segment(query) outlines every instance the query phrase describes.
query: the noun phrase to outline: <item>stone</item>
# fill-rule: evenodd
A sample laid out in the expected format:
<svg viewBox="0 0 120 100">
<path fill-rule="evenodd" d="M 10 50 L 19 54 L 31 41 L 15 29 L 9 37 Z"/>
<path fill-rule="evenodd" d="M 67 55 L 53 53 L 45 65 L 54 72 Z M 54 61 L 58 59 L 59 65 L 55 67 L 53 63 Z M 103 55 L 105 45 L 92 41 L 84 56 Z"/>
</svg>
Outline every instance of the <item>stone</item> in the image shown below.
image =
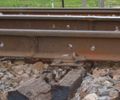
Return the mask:
<svg viewBox="0 0 120 100">
<path fill-rule="evenodd" d="M 12 87 L 14 88 L 20 84 L 16 82 L 12 82 Z"/>
<path fill-rule="evenodd" d="M 5 67 L 8 68 L 9 68 L 13 65 L 10 60 L 6 60 L 8 61 L 3 61 L 0 65 Z"/>
<path fill-rule="evenodd" d="M 24 70 L 26 74 L 30 74 L 29 75 L 32 73 L 32 69 L 29 67 L 27 68 L 25 69 L 27 70 Z"/>
<path fill-rule="evenodd" d="M 94 93 L 86 95 L 84 99 L 82 100 L 98 100 L 98 96 Z"/>
<path fill-rule="evenodd" d="M 0 77 L 1 79 L 4 75 L 4 73 L 2 72 L 0 72 Z"/>
<path fill-rule="evenodd" d="M 114 75 L 113 78 L 115 80 L 120 81 L 120 74 L 116 74 L 118 75 Z"/>
<path fill-rule="evenodd" d="M 120 81 L 120 68 L 118 67 L 114 68 L 112 71 L 114 81 L 115 80 Z"/>
<path fill-rule="evenodd" d="M 120 93 L 120 82 L 119 82 L 113 86 L 116 88 Z"/>
<path fill-rule="evenodd" d="M 39 70 L 35 69 L 34 69 L 31 71 L 35 74 L 39 74 L 41 72 Z"/>
<path fill-rule="evenodd" d="M 36 100 L 34 98 L 40 97 L 38 96 L 41 95 L 40 98 L 40 99 L 37 100 L 52 100 L 50 99 L 51 95 L 50 90 L 51 90 L 51 86 L 48 84 L 40 77 L 41 78 L 36 79 L 32 79 L 26 82 L 25 82 L 18 87 L 17 90 L 11 91 L 8 92 L 8 100 Z M 49 95 L 50 96 L 49 99 L 48 98 L 47 96 Z M 23 98 L 24 99 L 19 99 L 19 98 Z"/>
<path fill-rule="evenodd" d="M 91 76 L 87 76 L 83 79 L 80 89 L 79 87 L 79 92 L 82 99 L 86 94 L 87 96 L 87 94 L 89 90 L 89 88 L 92 88 L 91 83 L 92 82 L 94 78 Z M 91 92 L 91 89 L 90 90 Z"/>
<path fill-rule="evenodd" d="M 44 77 L 45 81 L 48 83 L 49 83 L 53 80 L 53 76 L 52 73 L 47 73 Z"/>
<path fill-rule="evenodd" d="M 120 95 L 119 91 L 115 90 L 116 89 L 111 89 L 109 93 L 109 95 L 111 99 L 112 100 L 116 100 L 120 99 Z"/>
<path fill-rule="evenodd" d="M 79 86 L 80 86 L 83 79 L 86 74 L 86 70 L 83 68 L 79 69 L 81 70 L 74 69 L 68 72 L 58 83 L 58 84 L 53 86 L 52 96 L 53 94 L 52 100 L 70 100 L 70 98 L 72 98 L 75 92 Z"/>
<path fill-rule="evenodd" d="M 99 100 L 111 100 L 109 96 L 102 96 L 97 99 Z"/>
<path fill-rule="evenodd" d="M 28 80 L 29 76 L 29 75 L 25 73 L 23 74 L 22 75 L 23 80 L 25 78 L 27 78 Z"/>
<path fill-rule="evenodd" d="M 18 66 L 13 66 L 12 69 L 17 75 L 18 73 L 23 71 L 24 65 L 16 65 Z"/>
<path fill-rule="evenodd" d="M 44 64 L 44 69 L 48 69 L 49 65 L 48 64 Z"/>
<path fill-rule="evenodd" d="M 80 97 L 79 93 L 74 94 L 76 95 L 70 100 L 81 100 Z"/>
<path fill-rule="evenodd" d="M 24 65 L 25 64 L 24 60 L 17 60 L 13 62 L 15 63 L 13 64 L 18 65 Z"/>
<path fill-rule="evenodd" d="M 95 68 L 93 71 L 93 75 L 96 77 L 104 76 L 109 75 L 110 71 L 108 68 L 104 68 L 98 69 L 100 68 Z"/>
<path fill-rule="evenodd" d="M 22 70 L 21 70 L 17 72 L 19 73 L 17 74 L 22 75 L 24 71 Z"/>
<path fill-rule="evenodd" d="M 112 87 L 113 85 L 114 84 L 110 82 L 106 80 L 106 82 L 105 80 L 102 84 L 108 87 Z"/>
<path fill-rule="evenodd" d="M 0 93 L 0 100 L 7 100 L 7 93 Z"/>
<path fill-rule="evenodd" d="M 32 65 L 32 70 L 34 74 L 39 74 L 44 68 L 44 64 L 41 62 L 36 62 L 36 63 Z"/>
<path fill-rule="evenodd" d="M 44 69 L 48 69 L 48 66 L 50 65 L 46 64 L 45 65 L 41 62 L 37 62 L 33 64 L 29 64 L 24 62 L 24 60 L 19 60 L 15 61 L 17 60 L 13 61 L 7 60 L 5 61 L 0 61 L 0 92 L 4 92 L 2 93 L 6 92 L 11 91 L 11 96 L 12 94 L 14 98 L 15 95 L 14 94 L 16 93 L 15 90 L 16 89 L 20 88 L 18 87 L 25 83 L 27 83 L 25 82 L 32 79 L 30 78 L 39 78 L 41 74 L 42 77 L 42 73 L 39 72 Z M 40 94 L 37 98 L 41 96 L 43 97 L 40 99 L 44 100 L 42 99 L 47 97 L 44 96 L 44 92 L 43 94 Z M 10 98 L 10 96 L 8 100 L 14 100 Z M 0 94 L 0 99 L 1 100 L 2 100 L 1 97 L 2 98 Z M 16 100 L 19 100 L 19 98 L 16 98 Z M 35 91 L 37 91 L 37 89 L 36 90 L 32 89 Z M 20 96 L 22 95 L 18 95 L 18 97 Z M 40 81 L 38 84 L 39 86 Z M 37 85 L 35 86 L 37 87 Z M 33 87 L 35 87 L 34 85 Z M 36 98 L 35 100 L 37 100 Z"/>
<path fill-rule="evenodd" d="M 37 69 L 36 70 L 40 71 L 44 68 L 44 64 L 41 62 L 35 62 L 37 63 L 33 64 L 33 69 Z"/>
<path fill-rule="evenodd" d="M 31 100 L 51 100 L 51 93 L 47 93 L 45 94 L 41 94 L 37 96 L 33 99 Z"/>
<path fill-rule="evenodd" d="M 61 79 L 65 74 L 66 72 L 67 71 L 60 68 L 58 70 L 59 79 Z"/>
<path fill-rule="evenodd" d="M 61 73 L 62 77 L 63 76 L 67 73 L 67 70 L 63 70 Z"/>
<path fill-rule="evenodd" d="M 103 87 L 98 89 L 98 95 L 101 96 L 105 96 L 109 95 L 109 89 L 108 91 L 107 87 L 103 86 Z"/>
<path fill-rule="evenodd" d="M 58 81 L 60 78 L 59 72 L 57 70 L 53 70 L 53 74 L 55 81 Z"/>
<path fill-rule="evenodd" d="M 13 78 L 14 76 L 12 73 L 8 72 L 5 73 L 7 74 L 9 78 Z"/>
</svg>

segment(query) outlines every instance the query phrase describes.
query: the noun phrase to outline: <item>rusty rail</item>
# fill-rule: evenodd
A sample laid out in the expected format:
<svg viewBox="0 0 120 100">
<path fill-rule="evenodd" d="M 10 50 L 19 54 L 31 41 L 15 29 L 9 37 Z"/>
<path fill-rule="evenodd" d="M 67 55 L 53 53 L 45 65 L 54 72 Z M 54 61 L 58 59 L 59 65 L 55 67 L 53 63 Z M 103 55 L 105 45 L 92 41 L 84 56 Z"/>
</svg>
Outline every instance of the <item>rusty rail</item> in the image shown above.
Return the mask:
<svg viewBox="0 0 120 100">
<path fill-rule="evenodd" d="M 113 9 L 109 8 L 101 8 L 87 9 L 83 8 L 79 9 L 70 9 L 64 8 L 60 9 L 60 8 L 55 9 L 51 9 L 35 8 L 28 8 L 30 7 L 24 8 L 25 7 L 20 8 L 16 8 L 8 7 L 10 8 L 1 7 L 0 9 L 0 13 L 3 14 L 32 14 L 47 15 L 108 15 L 106 16 L 110 15 L 119 16 L 120 14 L 120 9 L 118 8 L 111 8 Z"/>
<path fill-rule="evenodd" d="M 111 16 L 107 17 L 103 16 L 77 16 L 55 15 L 4 15 L 0 15 L 0 56 L 4 56 L 23 57 L 38 57 L 42 59 L 62 59 L 87 60 L 113 60 L 117 61 L 120 60 L 120 50 L 119 46 L 120 40 L 120 33 L 119 29 L 120 17 L 118 16 Z"/>
<path fill-rule="evenodd" d="M 27 15 L 0 15 L 0 28 L 15 29 L 43 29 L 51 30 L 49 29 L 60 30 L 97 30 L 106 31 L 104 30 L 112 31 L 119 30 L 120 28 L 119 24 L 120 22 L 120 17 L 118 16 L 111 16 L 107 17 L 103 16 L 74 16 L 58 15 Z"/>
<path fill-rule="evenodd" d="M 62 58 L 67 59 L 82 60 L 113 60 L 117 61 L 120 60 L 120 50 L 119 46 L 120 40 L 120 31 L 78 31 L 72 30 L 74 31 L 64 30 L 32 30 L 10 29 L 12 30 L 6 29 L 1 29 L 0 32 L 0 54 L 1 56 L 5 56 L 31 57 L 37 57 L 47 59 L 60 59 Z M 75 54 L 77 55 L 73 55 L 73 53 Z M 68 46 L 71 45 L 71 47 Z"/>
<path fill-rule="evenodd" d="M 44 36 L 49 37 L 47 36 L 52 37 L 87 37 L 92 38 L 90 37 L 99 38 L 120 38 L 120 31 L 87 31 L 71 30 L 40 30 L 36 29 L 38 30 L 34 29 L 0 29 L 0 35 L 9 36 L 21 36 L 36 37 L 40 37 L 38 36 L 42 37 L 46 37 Z"/>
</svg>

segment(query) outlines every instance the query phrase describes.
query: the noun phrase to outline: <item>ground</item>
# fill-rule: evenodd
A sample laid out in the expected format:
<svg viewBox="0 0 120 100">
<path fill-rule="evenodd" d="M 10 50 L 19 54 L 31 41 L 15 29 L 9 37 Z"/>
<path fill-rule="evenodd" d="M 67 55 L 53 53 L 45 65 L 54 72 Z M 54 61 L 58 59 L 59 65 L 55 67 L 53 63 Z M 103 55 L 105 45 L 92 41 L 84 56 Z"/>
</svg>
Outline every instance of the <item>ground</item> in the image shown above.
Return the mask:
<svg viewBox="0 0 120 100">
<path fill-rule="evenodd" d="M 53 0 L 0 0 L 0 6 L 3 7 L 51 7 L 51 1 Z M 81 1 L 83 0 L 65 0 L 65 7 L 81 7 L 82 5 Z M 120 0 L 105 0 L 105 6 L 108 7 L 113 7 L 118 6 L 116 7 L 120 6 Z M 98 5 L 98 0 L 87 0 L 88 4 L 87 6 L 90 7 L 97 7 Z M 55 7 L 61 7 L 61 0 L 54 0 L 55 4 Z"/>
</svg>

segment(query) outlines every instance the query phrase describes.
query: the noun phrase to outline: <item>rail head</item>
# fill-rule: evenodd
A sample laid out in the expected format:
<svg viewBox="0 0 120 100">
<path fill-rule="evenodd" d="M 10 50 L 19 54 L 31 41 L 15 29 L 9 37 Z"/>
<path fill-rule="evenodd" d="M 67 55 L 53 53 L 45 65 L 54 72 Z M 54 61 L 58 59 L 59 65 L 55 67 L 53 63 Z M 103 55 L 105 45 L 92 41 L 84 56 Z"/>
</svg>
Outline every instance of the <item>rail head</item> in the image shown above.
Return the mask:
<svg viewBox="0 0 120 100">
<path fill-rule="evenodd" d="M 107 20 L 105 21 L 110 20 L 115 20 L 120 21 L 120 16 L 81 16 L 75 15 L 77 16 L 73 15 L 26 15 L 28 14 L 24 15 L 2 15 L 1 13 L 0 18 L 1 19 L 33 19 L 38 20 L 36 19 L 41 20 L 48 20 L 46 19 L 51 20 Z"/>
<path fill-rule="evenodd" d="M 120 38 L 120 31 L 95 31 L 89 30 L 90 31 L 81 30 L 83 31 L 79 30 L 47 30 L 31 29 L 0 29 L 0 35 L 9 36 L 23 36 L 38 37 L 36 36 L 41 37 L 80 37 L 95 38 Z"/>
</svg>

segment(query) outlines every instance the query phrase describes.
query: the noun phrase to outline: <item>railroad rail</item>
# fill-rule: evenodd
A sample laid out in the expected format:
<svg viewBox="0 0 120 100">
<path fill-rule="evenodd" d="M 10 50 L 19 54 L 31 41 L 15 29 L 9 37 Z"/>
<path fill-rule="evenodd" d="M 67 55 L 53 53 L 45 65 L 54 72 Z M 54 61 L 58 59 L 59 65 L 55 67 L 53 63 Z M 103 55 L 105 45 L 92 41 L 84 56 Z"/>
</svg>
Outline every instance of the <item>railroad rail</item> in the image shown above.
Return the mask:
<svg viewBox="0 0 120 100">
<path fill-rule="evenodd" d="M 0 55 L 3 56 L 24 57 L 29 57 L 45 59 L 66 59 L 78 61 L 79 60 L 113 60 L 117 61 L 120 60 L 120 50 L 119 46 L 120 40 L 120 33 L 119 29 L 120 17 L 108 16 L 110 17 L 96 16 L 80 16 L 50 15 L 0 15 Z"/>
<path fill-rule="evenodd" d="M 3 14 L 30 14 L 45 15 L 96 15 L 100 16 L 98 15 L 113 16 L 119 16 L 120 14 L 120 9 L 118 8 L 110 9 L 112 8 L 101 8 L 87 9 L 83 8 L 79 9 L 68 9 L 66 8 L 62 9 L 64 8 L 60 9 L 62 8 L 51 9 L 43 8 L 45 9 L 41 8 L 28 8 L 30 7 L 26 8 L 21 7 L 23 8 L 18 8 L 8 7 L 10 8 L 1 7 L 0 9 L 0 13 Z"/>
<path fill-rule="evenodd" d="M 119 30 L 120 26 L 120 17 L 109 16 L 81 16 L 59 15 L 0 15 L 0 28 L 11 29 L 36 29 L 51 30 L 49 29 L 58 30 L 93 30 L 104 31 L 106 30 L 111 31 L 115 31 Z"/>
</svg>

